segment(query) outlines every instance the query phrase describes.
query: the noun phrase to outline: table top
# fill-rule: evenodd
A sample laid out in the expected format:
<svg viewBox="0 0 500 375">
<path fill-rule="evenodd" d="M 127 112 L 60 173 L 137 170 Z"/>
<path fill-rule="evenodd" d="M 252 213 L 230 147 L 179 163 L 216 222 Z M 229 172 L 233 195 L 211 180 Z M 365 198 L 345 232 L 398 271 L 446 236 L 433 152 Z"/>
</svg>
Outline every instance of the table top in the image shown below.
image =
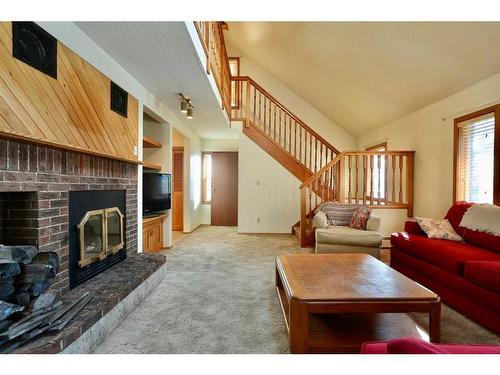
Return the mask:
<svg viewBox="0 0 500 375">
<path fill-rule="evenodd" d="M 329 301 L 333 302 L 340 301 L 352 302 L 367 301 L 431 301 L 439 298 L 436 294 L 398 272 L 372 256 L 365 254 L 289 254 L 276 257 L 276 266 L 287 294 L 292 298 L 304 301 Z"/>
</svg>

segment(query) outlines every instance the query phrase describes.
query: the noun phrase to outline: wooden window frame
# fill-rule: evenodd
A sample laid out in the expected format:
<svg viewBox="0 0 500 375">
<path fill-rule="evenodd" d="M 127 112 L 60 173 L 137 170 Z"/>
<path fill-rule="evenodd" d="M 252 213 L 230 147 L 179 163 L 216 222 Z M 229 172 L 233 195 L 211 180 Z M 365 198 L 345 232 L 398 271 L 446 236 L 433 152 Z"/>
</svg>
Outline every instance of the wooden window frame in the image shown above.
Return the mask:
<svg viewBox="0 0 500 375">
<path fill-rule="evenodd" d="M 364 149 L 367 151 L 373 151 L 382 148 L 384 148 L 385 151 L 387 151 L 387 142 L 383 142 L 381 143 L 367 147 Z"/>
<path fill-rule="evenodd" d="M 494 114 L 495 121 L 494 152 L 494 166 L 493 189 L 493 203 L 496 205 L 500 205 L 500 104 L 496 104 L 496 105 L 485 108 L 468 114 L 454 119 L 454 151 L 453 159 L 454 157 L 453 172 L 453 204 L 460 199 L 457 195 L 458 193 L 457 183 L 458 177 L 458 160 L 459 138 L 459 124 L 466 121 L 488 114 Z"/>
<path fill-rule="evenodd" d="M 202 204 L 209 205 L 211 205 L 211 200 L 207 200 L 206 197 L 206 184 L 205 165 L 205 156 L 207 155 L 211 155 L 214 153 L 210 152 L 202 152 L 202 156 L 201 160 L 202 166 Z"/>
</svg>

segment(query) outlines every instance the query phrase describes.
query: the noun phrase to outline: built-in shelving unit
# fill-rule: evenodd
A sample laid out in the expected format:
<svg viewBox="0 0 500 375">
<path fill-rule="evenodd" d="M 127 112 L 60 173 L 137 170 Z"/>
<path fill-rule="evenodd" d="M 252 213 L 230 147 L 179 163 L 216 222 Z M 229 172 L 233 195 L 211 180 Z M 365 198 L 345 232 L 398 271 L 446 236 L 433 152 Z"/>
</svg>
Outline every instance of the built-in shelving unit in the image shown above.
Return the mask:
<svg viewBox="0 0 500 375">
<path fill-rule="evenodd" d="M 161 165 L 145 161 L 143 162 L 143 166 L 145 169 L 156 170 L 161 171 L 162 168 Z"/>
<path fill-rule="evenodd" d="M 143 148 L 162 148 L 162 144 L 159 142 L 149 137 L 145 136 L 143 136 Z"/>
</svg>

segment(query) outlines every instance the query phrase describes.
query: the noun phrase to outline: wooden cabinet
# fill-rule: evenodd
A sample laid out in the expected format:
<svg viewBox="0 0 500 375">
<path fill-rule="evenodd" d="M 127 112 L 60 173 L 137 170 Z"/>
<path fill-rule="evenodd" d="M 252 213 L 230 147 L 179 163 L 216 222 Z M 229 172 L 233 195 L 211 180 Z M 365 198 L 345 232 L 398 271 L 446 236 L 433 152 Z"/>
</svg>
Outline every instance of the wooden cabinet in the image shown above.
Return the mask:
<svg viewBox="0 0 500 375">
<path fill-rule="evenodd" d="M 143 219 L 143 252 L 157 252 L 163 250 L 163 222 L 165 219 L 165 215 L 160 215 L 158 216 L 150 217 Z"/>
</svg>

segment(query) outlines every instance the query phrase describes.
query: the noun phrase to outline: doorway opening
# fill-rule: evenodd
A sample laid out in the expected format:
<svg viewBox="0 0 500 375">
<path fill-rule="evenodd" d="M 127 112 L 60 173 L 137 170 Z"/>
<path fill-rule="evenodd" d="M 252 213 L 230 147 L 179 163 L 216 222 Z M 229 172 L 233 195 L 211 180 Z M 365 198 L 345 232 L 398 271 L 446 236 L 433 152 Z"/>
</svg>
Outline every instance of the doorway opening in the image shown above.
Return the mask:
<svg viewBox="0 0 500 375">
<path fill-rule="evenodd" d="M 185 137 L 178 131 L 174 128 L 172 131 L 172 169 L 173 173 L 172 196 L 172 231 L 176 232 L 180 232 L 184 231 L 184 155 L 184 149 Z"/>
</svg>

